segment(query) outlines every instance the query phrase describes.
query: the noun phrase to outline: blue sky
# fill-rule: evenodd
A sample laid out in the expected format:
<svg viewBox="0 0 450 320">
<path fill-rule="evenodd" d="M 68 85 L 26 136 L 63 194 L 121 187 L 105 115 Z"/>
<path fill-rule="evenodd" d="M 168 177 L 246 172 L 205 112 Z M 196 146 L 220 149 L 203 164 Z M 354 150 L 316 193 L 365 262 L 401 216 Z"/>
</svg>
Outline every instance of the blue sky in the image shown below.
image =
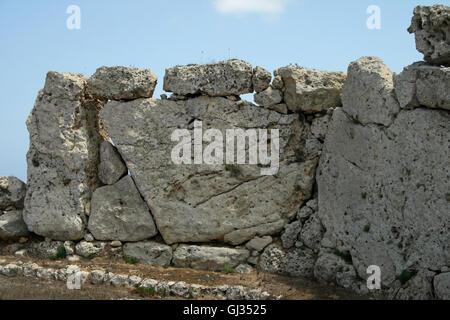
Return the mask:
<svg viewBox="0 0 450 320">
<path fill-rule="evenodd" d="M 26 0 L 0 0 L 0 175 L 14 175 L 26 181 L 26 155 L 29 139 L 25 124 L 26 119 L 33 106 L 38 90 L 42 88 L 47 70 L 78 72 L 90 76 L 101 65 L 119 65 L 149 68 L 159 76 L 155 98 L 162 93 L 162 82 L 165 68 L 180 64 L 213 62 L 233 58 L 239 58 L 272 71 L 293 62 L 305 67 L 326 70 L 345 71 L 350 62 L 362 56 L 369 55 L 379 56 L 394 72 L 401 72 L 402 68 L 423 58 L 416 50 L 413 35 L 409 35 L 406 30 L 410 24 L 413 8 L 417 5 L 433 5 L 435 1 L 419 0 L 344 0 L 175 0 L 159 1 L 129 0 L 125 1 L 109 0 Z M 66 12 L 68 5 L 78 5 L 81 11 L 81 30 L 69 30 L 65 24 L 69 16 Z M 381 8 L 381 30 L 369 30 L 365 24 L 369 16 L 366 11 L 371 4 Z M 439 2 L 449 5 L 448 0 Z"/>
</svg>

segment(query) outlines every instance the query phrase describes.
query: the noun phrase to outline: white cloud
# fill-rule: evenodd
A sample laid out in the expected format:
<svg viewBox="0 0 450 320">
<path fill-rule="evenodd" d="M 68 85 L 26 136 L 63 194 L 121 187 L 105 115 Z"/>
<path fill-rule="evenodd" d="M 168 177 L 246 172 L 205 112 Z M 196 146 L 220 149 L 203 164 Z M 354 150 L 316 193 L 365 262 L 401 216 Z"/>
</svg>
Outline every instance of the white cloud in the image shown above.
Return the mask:
<svg viewBox="0 0 450 320">
<path fill-rule="evenodd" d="M 267 15 L 278 15 L 284 12 L 286 6 L 290 0 L 215 0 L 215 6 L 217 11 L 223 14 L 227 14 L 242 15 L 248 13 L 257 13 Z"/>
</svg>

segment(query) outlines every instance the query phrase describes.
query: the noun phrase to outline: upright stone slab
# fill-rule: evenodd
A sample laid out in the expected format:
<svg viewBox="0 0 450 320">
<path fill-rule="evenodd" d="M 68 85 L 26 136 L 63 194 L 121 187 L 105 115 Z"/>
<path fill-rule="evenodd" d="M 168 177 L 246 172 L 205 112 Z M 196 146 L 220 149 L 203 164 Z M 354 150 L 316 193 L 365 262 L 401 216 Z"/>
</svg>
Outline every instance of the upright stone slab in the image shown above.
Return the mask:
<svg viewBox="0 0 450 320">
<path fill-rule="evenodd" d="M 424 270 L 438 270 L 450 262 L 450 234 L 447 229 L 450 224 L 450 204 L 449 200 L 450 180 L 445 178 L 449 176 L 450 160 L 449 154 L 450 146 L 448 136 L 450 128 L 450 117 L 448 112 L 421 108 L 410 110 L 401 110 L 388 127 L 379 126 L 371 124 L 363 125 L 344 112 L 347 107 L 351 109 L 356 106 L 348 106 L 344 104 L 344 108 L 335 110 L 329 128 L 319 166 L 317 178 L 319 195 L 319 216 L 327 231 L 325 238 L 334 240 L 340 252 L 349 253 L 360 277 L 365 277 L 367 268 L 372 264 L 381 267 L 382 285 L 392 285 L 398 276 L 407 269 Z M 368 108 L 360 111 L 370 116 L 376 116 L 376 109 Z M 383 94 L 377 86 L 370 95 Z"/>
<path fill-rule="evenodd" d="M 28 185 L 23 216 L 29 230 L 39 235 L 44 236 L 57 240 L 78 240 L 83 238 L 86 218 L 84 214 L 89 213 L 89 204 L 92 192 L 98 185 L 97 171 L 98 157 L 98 146 L 103 137 L 99 134 L 98 111 L 103 103 L 84 94 L 87 78 L 81 75 L 72 73 L 62 73 L 50 71 L 47 75 L 44 89 L 40 91 L 33 109 L 27 121 L 27 127 L 30 134 L 30 148 L 27 155 L 28 173 Z"/>
<path fill-rule="evenodd" d="M 309 132 L 309 125 L 300 121 L 298 115 L 285 115 L 259 107 L 244 101 L 233 101 L 225 98 L 203 96 L 183 101 L 144 99 L 127 102 L 109 102 L 102 111 L 101 117 L 106 129 L 111 136 L 131 173 L 140 192 L 150 207 L 158 228 L 166 243 L 224 241 L 235 244 L 240 244 L 256 236 L 267 235 L 281 231 L 287 220 L 295 215 L 300 205 L 311 196 L 318 154 L 309 154 L 304 148 L 306 136 Z M 172 150 L 179 142 L 170 140 L 175 129 L 187 129 L 192 135 L 196 119 L 202 121 L 204 130 L 211 128 L 217 129 L 225 138 L 227 129 L 279 129 L 280 141 L 280 163 L 278 172 L 274 175 L 261 175 L 261 166 L 254 165 L 218 164 L 174 164 L 171 157 Z M 211 143 L 204 141 L 205 148 Z"/>
<path fill-rule="evenodd" d="M 440 64 L 450 66 L 450 7 L 439 4 L 431 6 L 417 6 L 414 10 L 414 15 L 412 19 L 411 25 L 408 29 L 408 33 L 415 33 L 416 47 L 418 51 L 424 54 L 424 59 L 428 62 L 435 64 Z"/>
</svg>

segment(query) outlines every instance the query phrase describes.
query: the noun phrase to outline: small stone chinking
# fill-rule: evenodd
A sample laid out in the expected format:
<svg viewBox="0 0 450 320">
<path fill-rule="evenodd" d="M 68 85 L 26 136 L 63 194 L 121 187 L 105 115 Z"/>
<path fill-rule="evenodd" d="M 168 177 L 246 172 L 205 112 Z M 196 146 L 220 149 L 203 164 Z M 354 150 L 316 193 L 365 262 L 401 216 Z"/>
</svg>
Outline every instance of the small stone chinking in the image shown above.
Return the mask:
<svg viewBox="0 0 450 320">
<path fill-rule="evenodd" d="M 346 73 L 314 70 L 290 65 L 271 72 L 236 59 L 213 64 L 178 66 L 167 69 L 164 78 L 164 91 L 172 93 L 170 97 L 152 98 L 158 78 L 151 70 L 125 67 L 100 67 L 90 79 L 79 74 L 50 71 L 27 121 L 30 141 L 27 184 L 13 177 L 0 177 L 0 237 L 16 255 L 51 257 L 61 255 L 72 261 L 108 254 L 155 266 L 171 266 L 215 271 L 252 272 L 257 270 L 290 276 L 311 278 L 367 295 L 367 268 L 372 265 L 380 266 L 382 294 L 389 299 L 450 299 L 450 181 L 449 177 L 450 85 L 450 7 L 442 5 L 416 7 L 408 32 L 415 33 L 416 47 L 425 59 L 404 68 L 400 74 L 395 74 L 378 57 L 363 57 L 351 63 Z M 262 176 L 256 165 L 213 164 L 175 165 L 171 160 L 171 133 L 179 127 L 192 131 L 196 120 L 202 120 L 203 129 L 279 129 L 279 168 L 275 175 Z M 8 264 L 2 267 L 2 275 L 38 273 L 40 278 L 64 278 L 65 273 L 40 267 Z M 91 280 L 116 284 L 142 285 L 145 281 L 125 275 L 108 275 L 94 271 L 86 274 Z M 247 298 L 244 288 L 216 289 L 224 296 Z M 166 284 L 177 296 L 186 296 L 188 283 Z M 255 93 L 254 104 L 240 99 L 240 94 Z M 157 288 L 167 286 L 153 279 L 147 279 L 148 287 Z M 267 299 L 267 294 L 259 292 L 254 297 Z"/>
</svg>

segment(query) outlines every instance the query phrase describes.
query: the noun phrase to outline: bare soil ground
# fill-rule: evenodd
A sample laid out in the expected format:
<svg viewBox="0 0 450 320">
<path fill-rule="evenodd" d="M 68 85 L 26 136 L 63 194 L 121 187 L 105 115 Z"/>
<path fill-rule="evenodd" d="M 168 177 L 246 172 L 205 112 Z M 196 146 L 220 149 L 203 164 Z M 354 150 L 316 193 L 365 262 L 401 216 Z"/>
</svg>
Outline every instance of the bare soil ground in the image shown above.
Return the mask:
<svg viewBox="0 0 450 320">
<path fill-rule="evenodd" d="M 11 264 L 18 261 L 27 262 L 34 262 L 43 267 L 61 268 L 71 264 L 78 266 L 86 271 L 99 269 L 119 274 L 137 275 L 144 279 L 149 278 L 170 281 L 182 281 L 192 284 L 197 284 L 210 286 L 215 285 L 240 285 L 250 288 L 259 288 L 270 293 L 271 295 L 280 296 L 288 300 L 318 300 L 368 299 L 368 297 L 356 295 L 346 290 L 319 283 L 308 279 L 287 277 L 255 271 L 250 274 L 241 274 L 216 272 L 167 267 L 154 267 L 140 264 L 130 265 L 118 259 L 97 258 L 72 263 L 65 260 L 44 260 L 21 257 L 20 259 L 14 256 L 0 256 L 0 258 Z M 108 286 L 95 286 L 86 283 L 81 290 L 67 290 L 65 283 L 60 281 L 48 281 L 22 277 L 8 278 L 0 275 L 0 299 L 30 299 L 49 300 L 60 299 L 79 300 L 142 299 L 135 289 L 119 288 Z M 174 299 L 170 297 L 164 299 Z"/>
</svg>

